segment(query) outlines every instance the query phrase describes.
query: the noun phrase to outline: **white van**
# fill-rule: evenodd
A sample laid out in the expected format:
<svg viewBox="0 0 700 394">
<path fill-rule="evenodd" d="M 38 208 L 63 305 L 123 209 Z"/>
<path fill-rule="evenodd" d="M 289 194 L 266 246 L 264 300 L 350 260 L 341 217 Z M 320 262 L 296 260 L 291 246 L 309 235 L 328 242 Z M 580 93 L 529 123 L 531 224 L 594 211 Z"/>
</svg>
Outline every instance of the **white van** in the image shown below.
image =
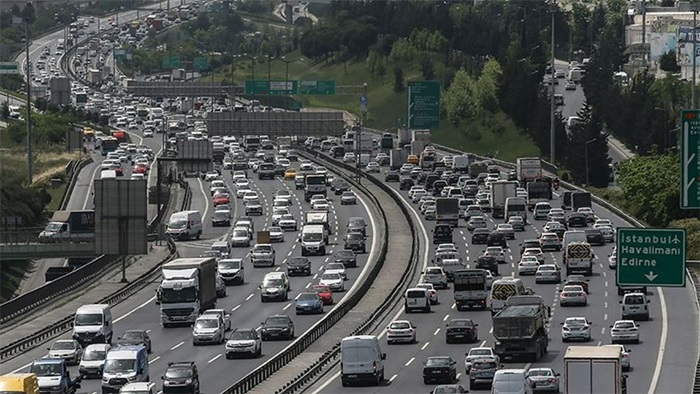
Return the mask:
<svg viewBox="0 0 700 394">
<path fill-rule="evenodd" d="M 175 212 L 171 216 L 167 226 L 166 233 L 179 240 L 196 238 L 199 239 L 202 233 L 202 217 L 200 212 L 192 210 L 188 211 Z"/>
<path fill-rule="evenodd" d="M 567 245 L 573 242 L 577 242 L 588 243 L 587 238 L 585 232 L 580 230 L 566 230 L 563 236 L 562 249 L 564 251 Z"/>
<path fill-rule="evenodd" d="M 644 293 L 629 293 L 625 294 L 620 302 L 621 304 L 621 315 L 622 319 L 645 320 L 649 320 L 649 310 L 648 306 L 649 300 Z"/>
<path fill-rule="evenodd" d="M 527 372 L 523 369 L 502 369 L 495 372 L 492 384 L 492 394 L 530 394 L 533 392 L 530 384 L 527 378 Z"/>
<path fill-rule="evenodd" d="M 535 206 L 533 211 L 533 215 L 535 220 L 546 219 L 550 210 L 552 208 L 550 203 L 548 202 L 538 202 Z"/>
<path fill-rule="evenodd" d="M 100 179 L 115 179 L 117 178 L 117 174 L 115 170 L 111 170 L 105 169 L 106 170 L 102 170 L 100 174 Z M 136 174 L 132 174 L 132 178 L 133 176 L 134 175 L 138 175 Z M 143 175 L 144 174 L 137 174 L 139 175 Z"/>
<path fill-rule="evenodd" d="M 119 394 L 157 394 L 158 391 L 156 387 L 155 383 L 149 382 L 139 382 L 135 383 L 129 383 L 124 386 L 120 389 Z"/>
<path fill-rule="evenodd" d="M 506 277 L 494 281 L 491 288 L 490 307 L 492 314 L 496 314 L 497 313 L 506 306 L 506 301 L 512 296 L 529 295 L 533 292 L 525 287 L 521 279 L 512 277 Z"/>
<path fill-rule="evenodd" d="M 111 343 L 113 335 L 113 322 L 110 305 L 105 304 L 92 304 L 81 306 L 76 312 L 74 319 L 74 323 L 72 337 L 80 343 L 84 348 L 87 344 L 98 343 Z"/>
<path fill-rule="evenodd" d="M 113 348 L 107 353 L 102 376 L 102 393 L 118 391 L 129 382 L 149 382 L 149 374 L 148 353 L 146 347 L 140 346 L 117 346 Z"/>
<path fill-rule="evenodd" d="M 310 254 L 315 255 L 325 255 L 326 249 L 325 238 L 325 230 L 323 225 L 304 225 L 302 229 L 301 240 L 301 255 L 305 256 Z"/>
<path fill-rule="evenodd" d="M 359 155 L 359 162 L 360 167 L 365 167 L 370 161 L 370 155 L 365 153 Z"/>
<path fill-rule="evenodd" d="M 421 310 L 424 312 L 429 313 L 431 312 L 430 301 L 430 293 L 428 289 L 422 288 L 410 288 L 406 290 L 404 297 L 405 301 L 405 312 L 410 313 L 416 310 Z"/>
<path fill-rule="evenodd" d="M 353 336 L 342 339 L 341 344 L 341 381 L 343 386 L 347 386 L 354 382 L 369 382 L 378 385 L 384 378 L 384 361 L 387 355 L 382 350 L 377 336 L 363 335 L 358 336 Z"/>
</svg>

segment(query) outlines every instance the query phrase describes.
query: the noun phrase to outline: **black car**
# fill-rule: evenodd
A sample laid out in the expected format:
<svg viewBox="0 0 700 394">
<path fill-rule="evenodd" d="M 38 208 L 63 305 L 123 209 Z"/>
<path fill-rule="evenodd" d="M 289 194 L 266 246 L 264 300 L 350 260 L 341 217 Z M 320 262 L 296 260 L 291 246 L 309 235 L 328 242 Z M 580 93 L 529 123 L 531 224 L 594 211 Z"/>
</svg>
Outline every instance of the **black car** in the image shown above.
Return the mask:
<svg viewBox="0 0 700 394">
<path fill-rule="evenodd" d="M 287 262 L 287 275 L 291 277 L 292 276 L 298 275 L 311 276 L 311 263 L 309 259 L 305 257 L 290 257 Z"/>
<path fill-rule="evenodd" d="M 352 190 L 351 189 L 351 185 L 350 184 L 346 182 L 341 180 L 341 182 L 336 183 L 335 187 L 334 188 L 335 195 L 342 195 L 343 192 Z"/>
<path fill-rule="evenodd" d="M 222 226 L 230 227 L 231 223 L 231 219 L 230 215 L 228 211 L 215 211 L 212 217 L 212 225 L 213 227 Z"/>
<path fill-rule="evenodd" d="M 197 368 L 193 361 L 186 361 L 184 362 L 169 362 L 165 374 L 160 378 L 164 381 L 163 386 L 163 394 L 174 393 L 185 393 L 200 394 L 200 387 L 199 376 Z"/>
<path fill-rule="evenodd" d="M 424 384 L 429 384 L 432 382 L 444 382 L 451 383 L 456 380 L 456 362 L 449 356 L 434 356 L 427 358 L 423 365 L 423 378 Z"/>
<path fill-rule="evenodd" d="M 439 175 L 434 173 L 429 174 L 425 176 L 424 184 L 427 191 L 433 191 L 434 182 L 440 179 Z"/>
<path fill-rule="evenodd" d="M 357 232 L 351 232 L 346 235 L 344 244 L 344 248 L 361 253 L 366 253 L 366 249 L 365 238 L 361 233 Z"/>
<path fill-rule="evenodd" d="M 357 259 L 354 250 L 340 250 L 335 253 L 334 258 L 334 262 L 343 263 L 345 267 L 349 268 L 352 267 L 357 267 Z"/>
<path fill-rule="evenodd" d="M 507 242 L 504 234 L 500 232 L 495 231 L 491 231 L 488 236 L 486 244 L 488 245 L 486 246 L 500 246 L 504 248 L 507 248 Z"/>
<path fill-rule="evenodd" d="M 294 339 L 294 324 L 289 316 L 285 315 L 275 315 L 269 317 L 262 323 L 261 332 L 261 339 L 264 341 L 272 339 Z"/>
<path fill-rule="evenodd" d="M 519 246 L 521 246 L 520 251 L 520 255 L 522 255 L 527 248 L 538 248 L 540 247 L 540 243 L 538 239 L 527 239 L 523 241 L 523 243 Z"/>
<path fill-rule="evenodd" d="M 385 182 L 399 182 L 400 180 L 400 176 L 398 172 L 393 170 L 391 171 L 387 171 L 385 175 Z"/>
<path fill-rule="evenodd" d="M 472 244 L 476 245 L 479 244 L 487 244 L 487 242 L 490 232 L 491 231 L 485 228 L 478 228 L 473 231 L 472 236 Z"/>
<path fill-rule="evenodd" d="M 452 319 L 449 323 L 445 324 L 447 328 L 445 334 L 446 343 L 463 342 L 473 343 L 478 342 L 478 332 L 477 325 L 471 319 L 463 318 L 458 319 Z"/>
<path fill-rule="evenodd" d="M 363 217 L 351 217 L 348 221 L 346 228 L 347 228 L 348 233 L 353 232 L 358 232 L 362 234 L 364 236 L 366 236 L 366 223 Z"/>
<path fill-rule="evenodd" d="M 589 292 L 588 285 L 588 280 L 582 275 L 569 275 L 566 279 L 565 287 L 567 285 L 580 285 L 587 294 Z"/>
<path fill-rule="evenodd" d="M 450 225 L 445 224 L 443 225 L 436 225 L 433 231 L 433 243 L 437 245 L 445 243 L 453 243 L 453 239 L 452 234 L 453 231 Z"/>
<path fill-rule="evenodd" d="M 400 190 L 410 190 L 415 184 L 413 179 L 409 177 L 404 177 L 400 179 L 399 191 Z"/>
<path fill-rule="evenodd" d="M 605 240 L 604 240 L 602 232 L 598 229 L 592 228 L 594 229 L 587 229 L 585 230 L 587 242 L 591 245 L 596 245 L 598 246 L 605 245 Z"/>
<path fill-rule="evenodd" d="M 648 294 L 647 291 L 647 287 L 645 286 L 619 286 L 618 284 L 617 288 L 617 292 L 619 296 L 622 296 L 627 293 L 637 293 Z"/>
<path fill-rule="evenodd" d="M 434 197 L 435 196 L 440 196 L 441 193 L 444 188 L 448 186 L 448 185 L 447 181 L 443 180 L 440 179 L 433 182 L 432 188 Z"/>
<path fill-rule="evenodd" d="M 284 177 L 287 167 L 284 166 L 280 164 L 275 164 L 274 173 L 275 177 L 276 176 Z"/>
<path fill-rule="evenodd" d="M 578 227 L 587 227 L 588 222 L 587 219 L 586 215 L 578 213 L 571 213 L 567 219 L 567 227 L 571 228 Z"/>
<path fill-rule="evenodd" d="M 330 148 L 330 153 L 334 159 L 335 158 L 344 157 L 345 153 L 345 148 L 342 146 L 334 146 Z"/>
<path fill-rule="evenodd" d="M 476 269 L 483 269 L 488 270 L 494 275 L 499 275 L 499 271 L 498 262 L 494 256 L 479 256 L 476 261 Z"/>
<path fill-rule="evenodd" d="M 139 345 L 143 346 L 147 349 L 148 353 L 151 353 L 151 340 L 148 334 L 145 330 L 127 330 L 118 338 L 117 343 L 119 345 Z"/>
<path fill-rule="evenodd" d="M 510 170 L 507 175 L 507 180 L 509 181 L 513 181 L 517 180 L 517 172 L 514 170 Z"/>
</svg>

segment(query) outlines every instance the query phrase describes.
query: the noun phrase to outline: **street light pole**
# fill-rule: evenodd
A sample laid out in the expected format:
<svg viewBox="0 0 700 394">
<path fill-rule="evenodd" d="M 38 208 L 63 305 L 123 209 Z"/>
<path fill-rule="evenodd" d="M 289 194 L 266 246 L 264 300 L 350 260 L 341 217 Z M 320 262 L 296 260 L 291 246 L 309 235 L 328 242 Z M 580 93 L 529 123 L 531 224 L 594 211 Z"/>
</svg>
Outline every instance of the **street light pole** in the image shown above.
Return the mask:
<svg viewBox="0 0 700 394">
<path fill-rule="evenodd" d="M 289 64 L 293 61 L 289 60 L 286 60 L 286 56 L 283 56 L 279 59 L 285 63 L 285 111 L 289 111 L 288 103 L 289 99 L 289 95 L 290 95 L 292 90 L 289 86 L 289 78 L 288 74 Z"/>
<path fill-rule="evenodd" d="M 268 67 L 267 92 L 268 100 L 267 105 L 270 105 L 271 86 L 271 64 L 272 56 L 268 54 Z"/>
<path fill-rule="evenodd" d="M 255 64 L 257 57 L 254 56 L 251 58 L 252 70 L 253 89 L 253 105 L 255 105 L 256 96 L 255 81 Z"/>
<path fill-rule="evenodd" d="M 554 102 L 555 89 L 554 85 L 555 79 L 555 43 L 554 18 L 555 14 L 553 10 L 551 17 L 551 75 L 550 86 L 551 90 L 550 99 L 550 161 L 553 165 L 556 164 L 555 158 L 555 100 Z"/>
<path fill-rule="evenodd" d="M 599 138 L 594 138 L 585 142 L 585 176 L 586 186 L 590 185 L 589 184 L 589 173 L 588 154 L 588 145 L 593 142 L 597 140 Z"/>
<path fill-rule="evenodd" d="M 29 32 L 29 20 L 25 18 L 25 30 L 26 70 L 27 79 L 26 84 L 26 120 L 27 142 L 27 153 L 28 181 L 28 185 L 31 185 L 33 181 L 33 165 L 31 123 L 31 69 L 29 45 L 30 41 Z"/>
</svg>

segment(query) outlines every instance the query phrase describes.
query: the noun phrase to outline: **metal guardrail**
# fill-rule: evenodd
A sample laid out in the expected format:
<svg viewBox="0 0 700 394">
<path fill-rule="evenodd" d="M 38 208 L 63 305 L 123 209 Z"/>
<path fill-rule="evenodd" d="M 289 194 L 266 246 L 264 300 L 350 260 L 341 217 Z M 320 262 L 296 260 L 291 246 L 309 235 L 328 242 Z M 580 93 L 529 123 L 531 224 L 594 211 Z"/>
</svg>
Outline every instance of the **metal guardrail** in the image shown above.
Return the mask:
<svg viewBox="0 0 700 394">
<path fill-rule="evenodd" d="M 67 174 L 70 178 L 68 186 L 64 192 L 61 200 L 59 204 L 59 210 L 66 210 L 69 200 L 78 178 L 80 173 L 83 168 L 93 162 L 92 158 L 88 158 L 75 163 L 69 174 Z"/>
</svg>

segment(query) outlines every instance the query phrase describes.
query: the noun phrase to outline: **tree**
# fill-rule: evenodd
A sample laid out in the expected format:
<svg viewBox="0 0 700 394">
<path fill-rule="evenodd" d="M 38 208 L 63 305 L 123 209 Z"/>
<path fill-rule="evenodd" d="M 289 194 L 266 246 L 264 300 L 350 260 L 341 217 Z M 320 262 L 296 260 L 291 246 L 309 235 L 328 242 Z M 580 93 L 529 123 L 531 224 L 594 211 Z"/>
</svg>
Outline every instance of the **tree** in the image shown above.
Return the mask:
<svg viewBox="0 0 700 394">
<path fill-rule="evenodd" d="M 482 109 L 486 110 L 493 113 L 499 111 L 499 101 L 498 97 L 499 81 L 502 74 L 502 70 L 499 63 L 495 59 L 490 59 L 485 63 L 480 76 L 475 85 L 476 91 L 476 99 Z"/>
<path fill-rule="evenodd" d="M 397 65 L 398 66 L 395 66 L 393 71 L 394 75 L 394 83 L 393 90 L 398 93 L 403 92 L 405 88 L 404 83 L 403 68 L 402 70 L 401 66 Z"/>
<path fill-rule="evenodd" d="M 8 104 L 5 100 L 2 104 L 2 105 L 0 108 L 0 117 L 4 119 L 10 118 L 9 117 L 10 113 Z"/>
<path fill-rule="evenodd" d="M 608 147 L 606 135 L 602 134 L 603 128 L 603 123 L 599 115 L 587 101 L 577 115 L 582 120 L 570 128 L 570 146 L 577 149 L 569 149 L 568 154 L 565 159 L 566 166 L 571 170 L 574 182 L 582 184 L 586 183 L 586 174 L 587 172 L 589 185 L 600 187 L 606 187 L 609 182 L 609 166 Z"/>
<path fill-rule="evenodd" d="M 432 80 L 435 78 L 434 67 L 433 63 L 431 59 L 427 57 L 426 57 L 421 60 L 420 68 L 421 66 L 421 72 L 424 79 L 428 80 Z"/>
<path fill-rule="evenodd" d="M 680 71 L 680 67 L 677 63 L 676 56 L 676 52 L 670 49 L 668 52 L 662 55 L 659 59 L 659 66 L 661 70 L 668 72 L 674 73 Z"/>
<path fill-rule="evenodd" d="M 454 125 L 458 125 L 464 121 L 468 121 L 472 119 L 477 115 L 479 108 L 476 98 L 475 89 L 475 82 L 465 69 L 460 69 L 455 75 L 452 83 L 442 95 L 442 101 L 443 109 L 449 121 Z"/>
</svg>

